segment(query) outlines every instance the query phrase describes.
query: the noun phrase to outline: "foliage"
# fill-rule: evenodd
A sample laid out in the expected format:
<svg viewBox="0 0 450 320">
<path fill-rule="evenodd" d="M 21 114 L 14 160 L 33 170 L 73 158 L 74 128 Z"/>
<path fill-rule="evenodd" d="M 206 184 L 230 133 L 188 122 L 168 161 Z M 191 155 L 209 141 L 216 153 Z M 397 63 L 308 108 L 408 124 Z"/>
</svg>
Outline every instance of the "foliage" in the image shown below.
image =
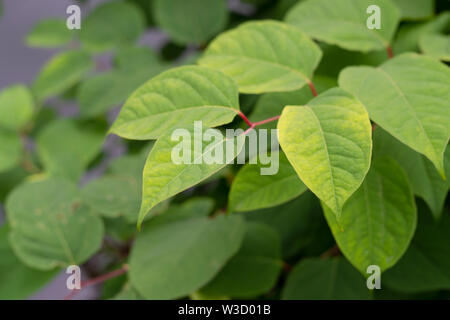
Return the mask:
<svg viewBox="0 0 450 320">
<path fill-rule="evenodd" d="M 0 90 L 0 200 L 6 214 L 0 230 L 0 298 L 24 299 L 36 292 L 67 266 L 77 264 L 88 270 L 100 255 L 108 258 L 98 274 L 123 275 L 105 283 L 103 297 L 119 299 L 242 299 L 375 299 L 393 293 L 410 299 L 426 291 L 441 299 L 450 297 L 450 218 L 448 197 L 450 170 L 450 79 L 448 38 L 450 15 L 433 1 L 373 0 L 315 0 L 245 1 L 251 13 L 229 12 L 226 0 L 116 0 L 103 3 L 85 15 L 79 31 L 67 30 L 63 19 L 48 18 L 33 25 L 24 42 L 30 47 L 59 49 L 45 64 L 31 84 L 13 84 Z M 276 174 L 262 175 L 268 164 L 246 150 L 245 138 L 264 129 L 279 129 L 267 136 L 269 155 L 280 160 Z M 174 163 L 171 153 L 181 145 L 172 135 L 175 129 L 185 129 L 192 164 Z M 167 36 L 162 50 L 137 43 L 154 26 Z M 381 268 L 381 295 L 366 287 L 367 267 L 374 264 Z M 381 8 L 382 30 L 367 29 L 367 6 L 375 4 Z M 202 135 L 214 127 L 217 134 L 228 129 L 243 129 L 241 135 L 217 138 L 213 147 Z M 216 147 L 232 147 L 233 158 L 221 153 L 213 163 L 199 161 Z M 78 106 L 73 115 L 61 117 L 65 103 Z M 195 121 L 202 121 L 202 130 L 198 136 Z M 243 153 L 245 163 L 236 163 Z"/>
</svg>

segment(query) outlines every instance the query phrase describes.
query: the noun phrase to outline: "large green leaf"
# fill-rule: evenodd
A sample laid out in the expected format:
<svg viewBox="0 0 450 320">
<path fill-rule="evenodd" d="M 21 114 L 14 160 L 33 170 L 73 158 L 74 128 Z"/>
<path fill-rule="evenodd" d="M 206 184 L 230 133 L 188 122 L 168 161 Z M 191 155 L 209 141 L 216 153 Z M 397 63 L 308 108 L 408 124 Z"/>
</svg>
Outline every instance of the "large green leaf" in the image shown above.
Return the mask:
<svg viewBox="0 0 450 320">
<path fill-rule="evenodd" d="M 396 138 L 413 149 L 423 154 L 430 159 L 443 177 L 445 176 L 443 164 L 443 155 L 450 136 L 450 110 L 448 102 L 450 98 L 450 69 L 445 65 L 438 62 L 431 58 L 414 54 L 403 54 L 385 63 L 378 68 L 366 67 L 351 67 L 344 70 L 339 76 L 339 85 L 352 93 L 364 104 L 368 111 L 371 119 Z"/>
<path fill-rule="evenodd" d="M 291 91 L 299 89 L 311 82 L 313 72 L 319 63 L 321 56 L 321 52 L 318 46 L 300 31 L 294 27 L 275 21 L 264 21 L 260 22 L 249 22 L 242 24 L 237 28 L 226 32 L 217 37 L 208 47 L 203 56 L 199 61 L 201 65 L 219 70 L 233 78 L 237 82 L 240 92 L 247 93 L 257 93 L 287 91 Z"/>
<path fill-rule="evenodd" d="M 435 221 L 424 205 L 419 205 L 419 219 L 416 233 L 412 241 L 410 246 L 400 261 L 392 268 L 383 274 L 382 280 L 387 287 L 403 292 L 413 293 L 444 289 L 450 289 L 450 217 L 447 212 L 438 223 Z"/>
<path fill-rule="evenodd" d="M 185 66 L 166 71 L 152 79 L 136 90 L 126 102 L 110 131 L 124 138 L 141 140 L 150 139 L 155 139 L 162 134 L 172 129 L 192 125 L 197 120 L 202 120 L 204 126 L 213 127 L 231 122 L 239 111 L 238 91 L 235 83 L 228 77 L 218 71 L 196 66 Z"/>
<path fill-rule="evenodd" d="M 345 49 L 365 52 L 387 48 L 390 44 L 398 24 L 400 16 L 399 11 L 395 5 L 389 0 L 308 0 L 301 1 L 289 11 L 285 19 L 289 23 L 297 27 L 308 35 L 314 38 L 328 43 L 337 45 Z M 367 22 L 371 14 L 366 13 L 370 5 L 377 5 L 380 9 L 381 29 L 368 29 Z"/>
<path fill-rule="evenodd" d="M 333 88 L 323 93 L 304 106 L 288 106 L 284 109 L 278 124 L 280 144 L 288 159 L 305 185 L 321 199 L 338 217 L 345 202 L 360 186 L 369 168 L 372 148 L 371 127 L 367 112 L 362 105 L 349 94 L 338 88 Z"/>
<path fill-rule="evenodd" d="M 10 240 L 11 245 L 17 257 L 27 265 L 40 270 L 50 270 L 56 267 L 65 267 L 70 265 L 83 263 L 101 247 L 103 233 L 103 226 L 102 221 L 85 207 L 80 205 L 80 199 L 77 188 L 70 183 L 63 180 L 45 180 L 45 181 L 26 183 L 21 185 L 12 191 L 7 200 L 6 205 L 7 218 L 11 227 Z"/>
<path fill-rule="evenodd" d="M 131 44 L 138 40 L 144 30 L 145 22 L 143 14 L 135 5 L 128 2 L 116 1 L 111 1 L 100 5 L 93 10 L 83 23 L 80 33 L 80 39 L 84 47 L 90 51 L 99 52 L 117 48 L 121 46 Z"/>
<path fill-rule="evenodd" d="M 405 252 L 413 236 L 417 221 L 417 212 L 412 191 L 407 177 L 403 169 L 392 158 L 375 158 L 368 174 L 362 185 L 346 203 L 342 211 L 340 222 L 338 223 L 335 216 L 328 208 L 324 208 L 326 218 L 341 251 L 359 271 L 366 275 L 367 266 L 374 265 L 379 266 L 382 272 L 393 266 Z"/>
<path fill-rule="evenodd" d="M 74 30 L 69 30 L 66 25 L 66 21 L 62 19 L 45 19 L 47 20 L 42 20 L 36 23 L 27 35 L 25 40 L 27 45 L 33 47 L 42 47 L 47 48 L 58 47 L 63 46 L 70 42 L 73 37 Z"/>
<path fill-rule="evenodd" d="M 30 121 L 34 110 L 34 103 L 30 92 L 24 85 L 14 85 L 16 86 L 11 86 L 4 89 L 0 92 L 0 127 L 7 129 L 15 130 L 20 129 Z"/>
<path fill-rule="evenodd" d="M 369 292 L 366 286 L 366 282 L 362 275 L 357 272 L 344 258 L 321 259 L 313 258 L 315 259 L 305 259 L 298 263 L 290 273 L 282 293 L 282 298 L 286 300 L 349 300 L 371 299 Z"/>
<path fill-rule="evenodd" d="M 157 23 L 176 43 L 183 44 L 188 44 L 192 43 L 201 44 L 206 42 L 206 41 L 224 28 L 228 19 L 228 14 L 227 5 L 225 0 L 192 0 L 188 1 L 182 0 L 155 0 L 154 5 L 154 16 Z"/>
<path fill-rule="evenodd" d="M 446 195 L 450 186 L 450 180 L 444 181 L 436 170 L 431 162 L 427 158 L 411 149 L 394 138 L 381 128 L 377 128 L 373 134 L 373 142 L 374 140 L 373 152 L 374 156 L 384 155 L 388 155 L 397 161 L 405 170 L 413 189 L 414 193 L 424 199 L 435 217 L 438 219 L 441 215 Z M 450 177 L 450 167 L 447 163 L 448 161 L 450 165 L 450 149 L 448 146 L 445 153 L 446 175 Z"/>
<path fill-rule="evenodd" d="M 74 180 L 79 179 L 84 169 L 97 155 L 100 151 L 104 140 L 104 135 L 103 126 L 87 123 L 78 122 L 72 119 L 58 119 L 47 126 L 41 131 L 37 137 L 37 152 L 47 172 L 53 176 L 60 176 Z"/>
<path fill-rule="evenodd" d="M 245 225 L 240 217 L 234 216 L 219 216 L 213 219 L 203 218 L 186 219 L 165 224 L 157 224 L 153 227 L 149 226 L 146 230 L 138 235 L 132 250 L 129 263 L 130 267 L 129 276 L 132 284 L 142 296 L 148 299 L 171 299 L 183 297 L 203 286 L 215 276 L 230 257 L 238 251 L 245 231 Z"/>
<path fill-rule="evenodd" d="M 68 51 L 56 55 L 45 65 L 32 86 L 32 91 L 39 101 L 59 94 L 68 89 L 79 81 L 87 71 L 94 67 L 90 57 L 87 53 L 80 51 Z"/>
<path fill-rule="evenodd" d="M 42 287 L 47 283 L 56 275 L 56 271 L 44 272 L 32 269 L 24 265 L 17 259 L 9 245 L 8 239 L 9 229 L 8 225 L 4 225 L 0 227 L 0 299 L 3 300 L 25 299 Z"/>
<path fill-rule="evenodd" d="M 144 168 L 143 177 L 143 194 L 142 203 L 139 215 L 138 226 L 147 214 L 156 204 L 193 186 L 217 172 L 228 164 L 233 161 L 243 148 L 246 136 L 242 134 L 234 138 L 223 136 L 221 137 L 215 136 L 212 142 L 203 140 L 203 133 L 209 130 L 206 128 L 202 131 L 194 127 L 187 129 L 183 129 L 187 136 L 182 136 L 181 141 L 172 139 L 171 133 L 163 135 L 157 140 L 148 157 Z M 179 153 L 180 151 L 188 158 L 187 162 L 176 163 L 173 158 L 173 153 Z M 218 155 L 218 159 L 210 164 L 207 157 L 211 155 Z M 189 152 L 191 155 L 185 155 L 184 151 Z M 186 150 L 180 149 L 187 145 Z"/>
<path fill-rule="evenodd" d="M 278 170 L 276 174 L 270 175 L 262 175 L 261 170 L 270 166 L 274 166 L 274 163 L 268 165 L 262 164 L 258 156 L 258 164 L 246 164 L 237 174 L 232 184 L 229 196 L 229 209 L 232 211 L 247 211 L 270 207 L 278 205 L 288 201 L 298 196 L 308 189 L 302 182 L 289 162 L 283 152 L 276 152 L 271 153 L 272 161 L 278 161 Z"/>
<path fill-rule="evenodd" d="M 446 35 L 436 34 L 424 34 L 419 41 L 419 45 L 421 49 L 425 54 L 442 61 L 450 61 L 450 36 Z"/>
<path fill-rule="evenodd" d="M 434 0 L 420 0 L 416 1 L 406 0 L 392 0 L 397 5 L 400 10 L 401 16 L 404 19 L 413 20 L 417 20 L 429 18 L 433 16 L 434 12 Z"/>
<path fill-rule="evenodd" d="M 275 284 L 280 273 L 282 265 L 281 257 L 281 245 L 279 236 L 273 229 L 261 223 L 254 223 L 246 223 L 246 232 L 240 249 L 236 255 L 223 267 L 214 279 L 201 289 L 201 293 L 207 295 L 218 296 L 222 295 L 240 298 L 251 298 L 269 291 Z"/>
<path fill-rule="evenodd" d="M 271 208 L 246 212 L 243 216 L 249 221 L 262 222 L 276 230 L 281 238 L 282 242 L 282 255 L 284 259 L 295 257 L 300 253 L 306 253 L 311 250 L 318 254 L 322 253 L 334 244 L 334 240 L 323 215 L 320 203 L 314 195 L 309 191 L 307 191 L 297 198 L 289 202 L 279 206 Z"/>
<path fill-rule="evenodd" d="M 12 168 L 19 163 L 22 153 L 22 143 L 19 136 L 17 134 L 6 131 L 0 128 L 0 172 L 5 171 Z"/>
</svg>

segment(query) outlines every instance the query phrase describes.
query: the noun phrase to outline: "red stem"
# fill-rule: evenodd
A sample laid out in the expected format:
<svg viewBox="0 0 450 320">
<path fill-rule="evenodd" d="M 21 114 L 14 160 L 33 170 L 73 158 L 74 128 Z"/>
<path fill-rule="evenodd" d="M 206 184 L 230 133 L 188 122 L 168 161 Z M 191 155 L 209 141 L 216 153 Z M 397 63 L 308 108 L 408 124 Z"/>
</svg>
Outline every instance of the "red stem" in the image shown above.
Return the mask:
<svg viewBox="0 0 450 320">
<path fill-rule="evenodd" d="M 81 286 L 81 288 L 72 290 L 65 298 L 65 300 L 69 300 L 79 292 L 86 287 L 104 282 L 108 280 L 119 276 L 127 272 L 128 270 L 128 265 L 124 264 L 121 268 L 110 272 L 89 280 L 83 283 L 82 281 Z"/>
<path fill-rule="evenodd" d="M 280 115 L 273 117 L 257 122 L 254 122 L 253 124 L 254 126 L 258 126 L 263 124 L 277 120 L 280 118 Z"/>
<path fill-rule="evenodd" d="M 251 126 L 252 124 L 252 123 L 240 110 L 239 115 L 247 124 L 247 125 Z"/>
<path fill-rule="evenodd" d="M 308 85 L 314 97 L 318 97 L 316 96 L 318 95 L 316 90 L 312 82 L 309 82 Z"/>
<path fill-rule="evenodd" d="M 388 45 L 386 49 L 387 51 L 388 56 L 390 59 L 394 57 L 394 54 L 391 46 Z"/>
</svg>

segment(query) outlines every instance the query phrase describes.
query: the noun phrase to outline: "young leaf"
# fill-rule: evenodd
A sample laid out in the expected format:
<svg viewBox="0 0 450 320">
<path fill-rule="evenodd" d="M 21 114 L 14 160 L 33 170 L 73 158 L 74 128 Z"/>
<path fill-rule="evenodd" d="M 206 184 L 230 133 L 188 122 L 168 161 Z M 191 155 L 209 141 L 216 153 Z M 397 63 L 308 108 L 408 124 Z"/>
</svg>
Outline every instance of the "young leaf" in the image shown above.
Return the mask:
<svg viewBox="0 0 450 320">
<path fill-rule="evenodd" d="M 281 244 L 278 234 L 271 228 L 261 223 L 254 223 L 246 223 L 246 230 L 241 247 L 235 256 L 232 257 L 211 282 L 201 289 L 201 294 L 205 294 L 208 296 L 230 296 L 238 298 L 249 298 L 257 296 L 268 291 L 275 285 L 281 270 L 282 264 L 281 257 Z"/>
<path fill-rule="evenodd" d="M 74 181 L 78 180 L 84 169 L 95 157 L 101 149 L 104 139 L 104 128 L 95 124 L 80 123 L 70 119 L 58 119 L 47 126 L 40 132 L 37 138 L 37 152 L 48 173 L 54 176 L 69 178 Z"/>
<path fill-rule="evenodd" d="M 403 292 L 413 293 L 430 291 L 444 289 L 450 289 L 450 217 L 448 214 L 443 216 L 439 222 L 435 221 L 424 205 L 419 205 L 419 219 L 416 233 L 412 241 L 410 246 L 400 261 L 392 268 L 383 274 L 383 280 L 387 287 Z"/>
<path fill-rule="evenodd" d="M 0 226 L 0 299 L 5 300 L 25 299 L 37 291 L 50 281 L 56 274 L 56 271 L 50 271 L 44 272 L 32 269 L 21 263 L 16 257 L 11 249 L 8 240 L 9 228 L 7 224 Z"/>
<path fill-rule="evenodd" d="M 0 128 L 0 172 L 5 171 L 12 168 L 19 163 L 22 152 L 22 143 L 19 136 L 17 134 L 4 130 Z"/>
<path fill-rule="evenodd" d="M 450 36 L 446 35 L 434 34 L 425 34 L 420 38 L 419 44 L 421 51 L 430 56 L 439 60 L 446 61 L 450 61 Z"/>
<path fill-rule="evenodd" d="M 200 60 L 198 64 L 219 70 L 233 78 L 237 83 L 241 93 L 257 93 L 287 91 L 291 91 L 299 89 L 311 82 L 313 72 L 321 59 L 321 52 L 318 46 L 300 31 L 293 27 L 277 21 L 268 21 L 244 23 L 237 28 L 220 35 L 211 43 Z"/>
<path fill-rule="evenodd" d="M 344 69 L 339 78 L 339 85 L 346 90 L 353 93 L 365 106 L 369 113 L 371 119 L 396 138 L 413 149 L 423 154 L 432 161 L 443 178 L 445 176 L 443 164 L 443 154 L 449 140 L 450 134 L 449 126 L 450 120 L 450 109 L 447 104 L 450 99 L 450 69 L 445 65 L 440 63 L 429 57 L 412 54 L 403 54 L 385 63 L 378 68 L 364 67 L 352 67 Z"/>
<path fill-rule="evenodd" d="M 125 138 L 141 140 L 154 139 L 173 128 L 178 128 L 193 124 L 195 120 L 202 120 L 204 126 L 213 127 L 231 122 L 239 111 L 238 90 L 233 80 L 218 71 L 196 66 L 185 66 L 166 71 L 152 79 L 136 90 L 126 102 L 118 117 L 112 127 L 110 132 Z"/>
<path fill-rule="evenodd" d="M 283 152 L 272 152 L 272 157 L 278 158 L 278 172 L 273 175 L 261 175 L 261 169 L 269 166 L 263 165 L 259 160 L 257 164 L 246 164 L 237 174 L 232 184 L 229 196 L 229 209 L 232 211 L 248 211 L 275 206 L 286 202 L 300 195 L 307 189 L 290 164 Z"/>
<path fill-rule="evenodd" d="M 343 258 L 321 259 L 304 259 L 296 265 L 289 275 L 285 286 L 282 293 L 282 299 L 287 300 L 357 300 L 365 300 L 371 298 L 367 288 L 365 279 Z"/>
<path fill-rule="evenodd" d="M 328 208 L 324 207 L 325 216 L 341 251 L 358 270 L 365 275 L 368 266 L 373 265 L 379 266 L 382 272 L 393 266 L 405 252 L 415 231 L 417 219 L 417 212 L 412 191 L 407 177 L 403 169 L 392 158 L 376 158 L 373 162 L 370 170 L 362 185 L 346 203 L 342 211 L 341 219 L 338 224 L 335 216 Z"/>
<path fill-rule="evenodd" d="M 308 0 L 301 1 L 289 11 L 285 19 L 288 23 L 297 27 L 311 37 L 327 43 L 337 45 L 345 49 L 366 52 L 383 49 L 389 47 L 393 36 L 398 25 L 400 16 L 399 11 L 395 5 L 389 0 Z M 368 8 L 372 5 L 377 5 L 380 9 L 381 28 L 368 29 L 368 23 L 374 13 L 367 13 Z"/>
<path fill-rule="evenodd" d="M 185 134 L 181 137 L 181 141 L 172 138 L 172 133 L 162 135 L 156 142 L 148 157 L 144 168 L 143 177 L 143 197 L 138 222 L 139 227 L 147 214 L 155 205 L 168 198 L 195 185 L 210 176 L 224 167 L 238 155 L 244 146 L 245 138 L 244 134 L 234 137 L 214 137 L 213 142 L 208 142 L 203 139 L 203 135 L 207 128 L 202 131 L 192 126 L 188 129 L 183 129 Z M 182 150 L 183 156 L 188 158 L 188 163 L 175 163 L 173 156 L 173 152 L 180 152 L 179 148 L 187 145 L 186 150 Z M 205 159 L 208 154 L 212 154 L 217 155 L 218 159 L 210 164 Z M 183 154 L 189 151 L 189 155 Z"/>
<path fill-rule="evenodd" d="M 69 51 L 55 55 L 44 67 L 32 86 L 32 91 L 38 100 L 43 100 L 61 93 L 77 83 L 82 78 L 84 74 L 92 68 L 93 64 L 90 57 L 87 53 L 80 51 Z"/>
<path fill-rule="evenodd" d="M 29 90 L 24 85 L 14 85 L 16 86 L 11 86 L 4 89 L 0 92 L 0 128 L 4 128 L 10 130 L 16 130 L 20 129 L 30 121 L 34 111 L 34 103 L 33 98 Z"/>
<path fill-rule="evenodd" d="M 158 26 L 162 28 L 171 37 L 173 41 L 179 44 L 192 44 L 190 43 L 200 44 L 204 43 L 225 27 L 228 19 L 228 12 L 225 0 L 192 0 L 188 1 L 182 0 L 155 0 L 153 5 L 154 7 L 154 16 Z"/>
<path fill-rule="evenodd" d="M 131 283 L 145 299 L 173 299 L 185 296 L 203 286 L 215 276 L 230 257 L 238 251 L 245 231 L 245 225 L 239 216 L 220 216 L 214 219 L 202 218 L 187 219 L 164 224 L 158 224 L 153 227 L 149 227 L 143 232 L 138 235 L 132 250 L 129 263 L 130 267 L 129 275 Z"/>
<path fill-rule="evenodd" d="M 373 134 L 373 142 L 374 140 L 373 152 L 374 156 L 379 156 L 388 155 L 394 159 L 405 169 L 415 194 L 424 199 L 428 206 L 429 206 L 434 217 L 438 219 L 441 215 L 447 193 L 450 187 L 450 180 L 444 181 L 429 160 L 422 155 L 416 152 L 400 142 L 381 128 L 377 128 Z M 444 155 L 446 166 L 446 175 L 450 177 L 450 167 L 447 163 L 448 161 L 450 165 L 450 149 L 448 146 Z"/>
<path fill-rule="evenodd" d="M 349 94 L 338 88 L 334 88 L 323 93 L 304 106 L 286 106 L 278 123 L 279 137 L 280 144 L 288 159 L 305 185 L 321 199 L 339 218 L 342 207 L 347 199 L 359 188 L 369 168 L 372 148 L 371 127 L 367 113 L 363 106 Z"/>
<path fill-rule="evenodd" d="M 434 12 L 434 0 L 422 0 L 418 1 L 404 0 L 392 0 L 395 4 L 400 10 L 401 15 L 402 19 L 409 20 L 419 20 L 429 18 L 433 16 Z"/>
<path fill-rule="evenodd" d="M 75 186 L 65 180 L 47 180 L 38 182 L 26 183 L 14 189 L 7 199 L 6 206 L 7 217 L 11 227 L 10 242 L 17 257 L 27 265 L 40 270 L 50 270 L 56 267 L 64 267 L 75 264 L 80 264 L 85 261 L 100 248 L 103 235 L 103 225 L 100 219 L 84 207 L 80 205 L 78 191 Z"/>
<path fill-rule="evenodd" d="M 50 48 L 63 46 L 71 41 L 74 30 L 69 30 L 66 25 L 66 21 L 62 19 L 45 19 L 47 20 L 42 20 L 35 24 L 31 30 L 26 37 L 25 41 L 28 46 L 33 47 L 37 47 Z"/>
<path fill-rule="evenodd" d="M 92 11 L 83 23 L 80 33 L 80 39 L 84 47 L 90 51 L 99 52 L 117 48 L 121 46 L 131 44 L 138 40 L 144 30 L 145 22 L 142 12 L 132 3 L 119 1 L 111 1 L 98 6 Z"/>
</svg>

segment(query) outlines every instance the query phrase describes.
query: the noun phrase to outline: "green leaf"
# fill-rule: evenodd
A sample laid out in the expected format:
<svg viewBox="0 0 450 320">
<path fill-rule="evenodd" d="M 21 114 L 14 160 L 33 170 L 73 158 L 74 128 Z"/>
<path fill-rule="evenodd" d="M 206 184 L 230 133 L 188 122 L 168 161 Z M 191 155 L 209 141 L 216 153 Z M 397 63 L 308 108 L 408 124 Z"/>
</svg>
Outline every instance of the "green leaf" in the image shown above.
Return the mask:
<svg viewBox="0 0 450 320">
<path fill-rule="evenodd" d="M 435 221 L 424 205 L 419 205 L 419 218 L 417 230 L 410 246 L 402 258 L 394 267 L 383 274 L 383 281 L 387 287 L 403 292 L 412 293 L 444 289 L 450 289 L 450 216 L 445 214 L 439 222 Z"/>
<path fill-rule="evenodd" d="M 131 97 L 127 100 L 118 117 L 112 127 L 110 132 L 125 138 L 138 140 L 155 139 L 162 134 L 174 128 L 178 128 L 193 124 L 195 120 L 202 120 L 204 126 L 213 127 L 231 122 L 239 110 L 238 92 L 236 84 L 229 78 L 220 72 L 197 66 L 185 66 L 166 71 L 150 80 L 133 93 Z"/>
<path fill-rule="evenodd" d="M 321 52 L 318 46 L 300 31 L 294 27 L 279 22 L 266 20 L 261 22 L 247 22 L 232 30 L 224 33 L 217 37 L 208 47 L 198 64 L 219 70 L 233 78 L 237 83 L 241 93 L 257 93 L 287 91 L 291 91 L 299 89 L 311 82 L 313 72 L 319 63 L 321 56 Z"/>
<path fill-rule="evenodd" d="M 39 74 L 32 87 L 32 91 L 38 100 L 43 100 L 59 94 L 76 84 L 83 76 L 83 75 L 93 67 L 93 63 L 90 57 L 87 53 L 80 51 L 68 51 L 63 53 L 58 54 L 48 61 Z"/>
<path fill-rule="evenodd" d="M 319 248 L 317 254 L 322 253 L 334 244 L 334 240 L 323 215 L 320 203 L 314 195 L 309 191 L 307 191 L 297 198 L 285 204 L 276 207 L 248 212 L 244 213 L 245 220 L 264 223 L 277 231 L 282 241 L 282 255 L 284 259 L 290 259 L 298 256 L 299 253 L 307 254 L 308 250 Z"/>
<path fill-rule="evenodd" d="M 74 30 L 69 30 L 66 25 L 66 21 L 62 19 L 45 19 L 47 20 L 42 20 L 36 23 L 27 35 L 25 39 L 26 44 L 31 47 L 46 48 L 50 48 L 64 46 L 72 40 L 73 36 Z"/>
<path fill-rule="evenodd" d="M 450 36 L 446 35 L 434 34 L 425 34 L 420 38 L 419 44 L 421 51 L 430 56 L 439 60 L 446 61 L 450 61 Z"/>
<path fill-rule="evenodd" d="M 258 156 L 258 164 L 246 164 L 237 174 L 232 184 L 229 196 L 229 209 L 232 211 L 248 211 L 275 206 L 286 202 L 302 194 L 307 188 L 299 178 L 294 169 L 290 164 L 283 152 L 272 152 L 271 157 L 274 161 L 278 161 L 278 170 L 276 174 L 270 175 L 262 175 L 262 170 L 270 166 L 274 166 L 274 163 L 268 165 L 262 164 Z"/>
<path fill-rule="evenodd" d="M 450 120 L 450 109 L 447 102 L 450 101 L 450 68 L 428 57 L 415 54 L 404 54 L 392 59 L 377 68 L 365 67 L 353 67 L 347 68 L 340 74 L 339 85 L 346 90 L 353 93 L 365 106 L 369 113 L 371 119 L 396 138 L 413 149 L 423 154 L 432 161 L 443 178 L 445 176 L 443 164 L 443 154 L 449 140 L 450 134 L 449 126 Z"/>
<path fill-rule="evenodd" d="M 130 267 L 129 276 L 132 284 L 142 296 L 148 299 L 173 299 L 185 296 L 203 286 L 215 276 L 230 257 L 238 251 L 245 231 L 245 225 L 239 216 L 219 216 L 214 219 L 202 218 L 187 219 L 166 224 L 159 224 L 154 227 L 150 227 L 138 235 L 132 250 L 129 263 Z"/>
<path fill-rule="evenodd" d="M 342 207 L 347 199 L 359 188 L 369 168 L 372 148 L 371 133 L 371 126 L 367 113 L 362 105 L 349 94 L 338 88 L 333 88 L 323 93 L 304 106 L 289 106 L 285 107 L 278 123 L 280 144 L 288 159 L 305 185 L 313 192 L 339 217 Z"/>
<path fill-rule="evenodd" d="M 282 299 L 289 300 L 363 300 L 371 298 L 368 290 L 366 286 L 366 282 L 362 275 L 357 272 L 344 258 L 321 259 L 315 258 L 313 259 L 304 259 L 294 267 L 289 276 L 282 293 Z"/>
<path fill-rule="evenodd" d="M 246 230 L 242 244 L 240 249 L 237 253 L 220 271 L 214 279 L 201 289 L 201 294 L 205 294 L 211 296 L 220 296 L 222 295 L 240 298 L 249 298 L 257 296 L 270 290 L 276 283 L 282 267 L 281 254 L 281 245 L 279 236 L 273 229 L 261 223 L 254 223 L 246 223 Z"/>
<path fill-rule="evenodd" d="M 123 69 L 134 70 L 149 67 L 157 65 L 162 64 L 159 55 L 155 51 L 148 47 L 134 46 L 128 46 L 119 49 L 114 59 L 114 64 L 118 69 L 125 70 Z"/>
<path fill-rule="evenodd" d="M 424 199 L 427 204 L 430 208 L 435 218 L 439 218 L 441 216 L 445 199 L 450 186 L 450 180 L 444 181 L 436 170 L 431 162 L 427 158 L 411 149 L 394 138 L 381 128 L 377 128 L 373 134 L 373 139 L 374 143 L 373 152 L 374 156 L 383 155 L 388 155 L 394 159 L 405 169 L 415 194 Z M 448 146 L 445 153 L 446 167 L 446 175 L 450 177 L 450 166 L 447 165 L 447 161 L 450 161 L 450 149 Z"/>
<path fill-rule="evenodd" d="M 189 188 L 204 180 L 224 167 L 229 163 L 233 161 L 243 148 L 246 136 L 242 134 L 236 137 L 220 137 L 215 136 L 212 142 L 203 140 L 203 133 L 209 129 L 200 130 L 194 126 L 188 129 L 183 129 L 185 133 L 180 140 L 173 140 L 171 133 L 163 135 L 157 140 L 148 157 L 144 168 L 143 177 L 144 182 L 143 187 L 143 197 L 138 222 L 138 227 L 149 211 L 157 204 L 180 192 Z M 187 150 L 183 150 L 183 157 L 187 157 L 189 163 L 174 163 L 173 154 L 179 152 L 186 145 Z M 209 164 L 206 157 L 217 154 L 218 158 L 213 163 Z M 184 151 L 191 153 L 185 155 Z"/>
<path fill-rule="evenodd" d="M 100 151 L 104 140 L 104 135 L 103 126 L 88 123 L 78 122 L 72 119 L 58 119 L 47 126 L 41 131 L 37 137 L 37 152 L 43 164 L 50 175 L 55 176 L 69 178 L 74 181 L 78 180 L 84 169 L 97 155 Z"/>
<path fill-rule="evenodd" d="M 114 296 L 113 300 L 143 300 L 144 298 L 128 283 L 126 283 L 123 288 L 118 294 Z"/>
<path fill-rule="evenodd" d="M 11 169 L 18 164 L 21 158 L 22 152 L 22 143 L 19 136 L 17 134 L 6 131 L 0 128 L 0 172 L 5 171 Z"/>
<path fill-rule="evenodd" d="M 210 38 L 225 28 L 228 18 L 228 14 L 227 5 L 225 0 L 192 0 L 188 1 L 182 0 L 155 0 L 153 13 L 158 26 L 170 36 L 173 41 L 179 44 L 191 44 L 189 43 L 201 44 L 205 42 Z"/>
<path fill-rule="evenodd" d="M 34 103 L 33 98 L 29 90 L 24 85 L 15 85 L 3 89 L 0 93 L 0 127 L 10 130 L 16 130 L 20 129 L 30 121 L 34 111 Z"/>
<path fill-rule="evenodd" d="M 70 265 L 83 263 L 101 247 L 103 233 L 103 225 L 101 220 L 83 206 L 80 206 L 78 191 L 74 185 L 66 181 L 52 179 L 38 182 L 26 183 L 14 189 L 7 199 L 6 206 L 7 217 L 11 227 L 10 242 L 17 257 L 28 266 L 42 270 L 50 270 L 56 267 L 65 267 Z"/>
<path fill-rule="evenodd" d="M 285 19 L 288 23 L 297 27 L 311 37 L 318 40 L 331 44 L 337 45 L 345 49 L 366 52 L 387 48 L 390 44 L 398 24 L 400 16 L 399 11 L 395 5 L 389 0 L 309 0 L 300 2 L 289 11 Z M 367 14 L 367 8 L 372 5 L 377 5 L 380 9 L 381 29 L 368 29 L 367 23 L 373 13 Z"/>
<path fill-rule="evenodd" d="M 419 41 L 422 36 L 429 33 L 436 33 L 445 32 L 448 24 L 450 20 L 450 12 L 443 12 L 434 19 L 424 23 L 418 24 L 406 24 L 402 26 L 399 30 L 393 46 L 394 53 L 398 54 L 410 51 L 419 51 Z"/>
<path fill-rule="evenodd" d="M 145 19 L 141 11 L 135 5 L 128 2 L 116 1 L 112 1 L 100 5 L 93 10 L 85 20 L 80 31 L 80 37 L 83 47 L 93 52 L 100 52 L 116 48 L 136 42 L 143 32 L 145 25 Z"/>
<path fill-rule="evenodd" d="M 417 220 L 417 212 L 411 187 L 404 171 L 392 158 L 375 158 L 368 174 L 362 185 L 346 203 L 342 211 L 340 222 L 338 223 L 334 214 L 328 208 L 324 208 L 326 218 L 340 249 L 346 257 L 359 271 L 365 275 L 368 266 L 373 265 L 379 266 L 382 272 L 395 265 L 407 249 L 415 231 Z"/>
<path fill-rule="evenodd" d="M 433 16 L 434 12 L 434 0 L 422 0 L 418 1 L 404 0 L 393 0 L 394 4 L 400 9 L 401 17 L 408 20 L 419 20 L 429 18 Z"/>
<path fill-rule="evenodd" d="M 107 217 L 117 217 L 121 215 L 126 216 L 137 216 L 141 199 L 140 194 L 140 185 L 138 185 L 136 180 L 130 177 L 107 175 L 92 181 L 85 185 L 81 193 L 83 202 L 96 212 Z"/>
<path fill-rule="evenodd" d="M 8 240 L 9 228 L 6 224 L 0 227 L 0 300 L 6 300 L 25 299 L 48 283 L 56 274 L 56 271 L 44 272 L 32 269 L 21 263 L 16 257 L 11 249 Z"/>
</svg>

